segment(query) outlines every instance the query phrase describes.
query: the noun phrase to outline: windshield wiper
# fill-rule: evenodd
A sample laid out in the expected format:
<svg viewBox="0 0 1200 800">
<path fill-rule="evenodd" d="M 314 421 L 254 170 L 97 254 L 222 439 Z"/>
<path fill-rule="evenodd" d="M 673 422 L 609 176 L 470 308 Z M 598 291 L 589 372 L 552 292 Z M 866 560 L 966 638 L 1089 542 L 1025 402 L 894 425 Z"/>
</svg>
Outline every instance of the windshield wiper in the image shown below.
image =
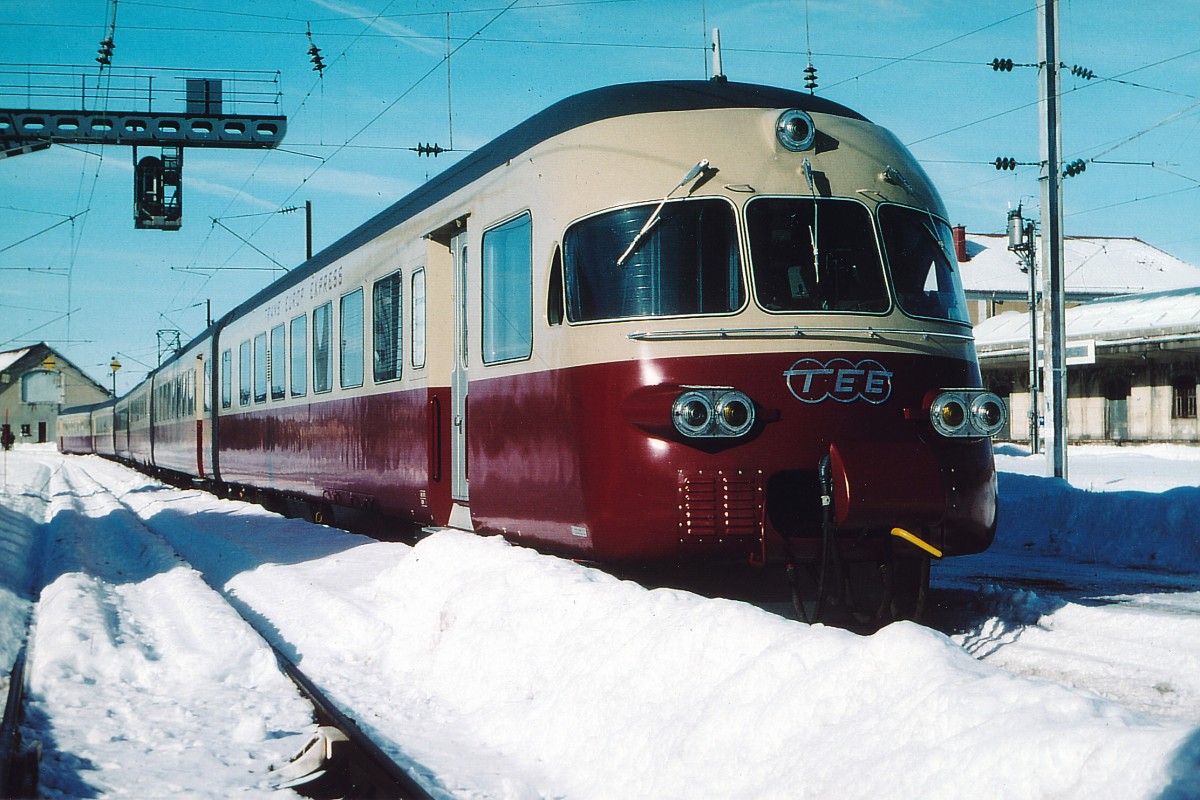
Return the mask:
<svg viewBox="0 0 1200 800">
<path fill-rule="evenodd" d="M 708 168 L 710 162 L 706 159 L 702 159 L 666 194 L 616 262 L 617 266 L 622 267 L 646 235 L 659 219 L 662 209 L 673 193 L 683 186 L 697 177 Z"/>
</svg>

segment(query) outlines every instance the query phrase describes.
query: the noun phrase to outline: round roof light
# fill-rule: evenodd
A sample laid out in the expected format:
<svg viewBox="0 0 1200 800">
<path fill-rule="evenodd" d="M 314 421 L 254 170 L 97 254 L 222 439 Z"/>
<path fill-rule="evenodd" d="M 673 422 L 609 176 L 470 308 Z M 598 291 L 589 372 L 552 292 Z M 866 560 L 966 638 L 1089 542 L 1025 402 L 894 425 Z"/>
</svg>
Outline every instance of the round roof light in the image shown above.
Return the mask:
<svg viewBox="0 0 1200 800">
<path fill-rule="evenodd" d="M 815 141 L 816 130 L 814 122 L 806 112 L 798 109 L 790 109 L 782 113 L 778 119 L 776 127 L 776 134 L 779 141 L 787 150 L 798 152 L 810 149 Z"/>
</svg>

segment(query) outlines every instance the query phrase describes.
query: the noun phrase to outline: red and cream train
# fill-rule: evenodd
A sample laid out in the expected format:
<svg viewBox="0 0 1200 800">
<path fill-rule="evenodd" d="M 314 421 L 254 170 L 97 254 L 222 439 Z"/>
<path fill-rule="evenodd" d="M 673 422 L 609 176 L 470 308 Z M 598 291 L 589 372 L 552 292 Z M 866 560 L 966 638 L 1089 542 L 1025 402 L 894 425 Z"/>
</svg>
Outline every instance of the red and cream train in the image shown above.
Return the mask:
<svg viewBox="0 0 1200 800">
<path fill-rule="evenodd" d="M 63 450 L 99 453 L 231 490 L 277 493 L 320 509 L 353 506 L 424 526 L 453 525 L 597 562 L 784 561 L 810 565 L 818 580 L 891 570 L 884 593 L 912 606 L 928 581 L 927 556 L 976 554 L 990 545 L 996 525 L 996 485 L 990 438 L 1005 423 L 1002 401 L 983 390 L 944 206 L 921 167 L 892 134 L 845 107 L 805 93 L 747 84 L 679 81 L 612 86 L 567 98 L 502 135 L 234 309 L 118 401 L 63 414 Z"/>
</svg>

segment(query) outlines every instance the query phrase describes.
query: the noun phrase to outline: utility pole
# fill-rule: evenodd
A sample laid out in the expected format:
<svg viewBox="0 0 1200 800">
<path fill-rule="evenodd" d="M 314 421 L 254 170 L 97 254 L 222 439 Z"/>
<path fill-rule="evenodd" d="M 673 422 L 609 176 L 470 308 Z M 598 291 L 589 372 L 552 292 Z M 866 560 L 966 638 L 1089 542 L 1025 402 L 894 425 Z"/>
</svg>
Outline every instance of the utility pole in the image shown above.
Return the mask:
<svg viewBox="0 0 1200 800">
<path fill-rule="evenodd" d="M 1060 72 L 1058 0 L 1038 0 L 1040 70 L 1039 81 L 1039 108 L 1041 120 L 1041 239 L 1043 272 L 1045 281 L 1045 363 L 1049 386 L 1045 399 L 1050 430 L 1047 458 L 1054 477 L 1067 479 L 1067 378 L 1065 358 L 1065 278 L 1063 244 L 1063 222 L 1061 174 Z"/>
<path fill-rule="evenodd" d="M 1037 354 L 1037 343 L 1038 291 L 1036 273 L 1036 248 L 1033 220 L 1027 221 L 1023 218 L 1020 204 L 1017 209 L 1010 210 L 1008 214 L 1008 249 L 1018 255 L 1022 262 L 1022 271 L 1027 273 L 1029 280 L 1028 308 L 1029 312 L 1029 403 L 1028 422 L 1031 453 L 1037 455 L 1040 451 L 1040 419 L 1039 415 L 1040 373 Z"/>
</svg>

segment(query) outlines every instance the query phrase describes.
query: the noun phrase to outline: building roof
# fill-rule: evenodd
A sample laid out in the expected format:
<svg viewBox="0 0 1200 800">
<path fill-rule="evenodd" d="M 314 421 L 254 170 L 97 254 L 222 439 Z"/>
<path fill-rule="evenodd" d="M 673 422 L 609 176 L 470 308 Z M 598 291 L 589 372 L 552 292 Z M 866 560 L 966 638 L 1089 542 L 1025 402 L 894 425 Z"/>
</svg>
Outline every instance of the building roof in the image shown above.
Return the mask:
<svg viewBox="0 0 1200 800">
<path fill-rule="evenodd" d="M 1066 309 L 1066 328 L 1068 341 L 1093 340 L 1110 344 L 1128 344 L 1169 339 L 1200 338 L 1200 286 L 1167 291 L 1143 293 L 1085 303 Z M 980 356 L 1017 350 L 1028 352 L 1029 318 L 1028 313 L 1011 311 L 984 320 L 973 329 Z"/>
<path fill-rule="evenodd" d="M 1068 237 L 1064 240 L 1065 282 L 1068 295 L 1073 301 L 1145 292 L 1154 292 L 1200 286 L 1200 267 L 1181 260 L 1136 238 L 1096 237 Z M 1007 235 L 966 233 L 967 250 L 970 260 L 962 264 L 961 275 L 968 297 L 1024 298 L 1028 296 L 1029 278 L 1022 270 L 1018 256 L 1007 249 Z"/>
<path fill-rule="evenodd" d="M 30 352 L 30 347 L 15 350 L 0 352 L 0 371 L 6 370 Z"/>
<path fill-rule="evenodd" d="M 0 352 L 0 372 L 10 369 L 36 349 L 40 354 L 33 356 L 39 360 L 26 365 L 22 368 L 27 370 L 41 367 L 41 353 L 52 355 L 58 364 L 68 366 L 96 388 L 108 395 L 110 391 L 85 371 L 81 369 L 60 352 L 44 342 L 14 350 Z"/>
</svg>

